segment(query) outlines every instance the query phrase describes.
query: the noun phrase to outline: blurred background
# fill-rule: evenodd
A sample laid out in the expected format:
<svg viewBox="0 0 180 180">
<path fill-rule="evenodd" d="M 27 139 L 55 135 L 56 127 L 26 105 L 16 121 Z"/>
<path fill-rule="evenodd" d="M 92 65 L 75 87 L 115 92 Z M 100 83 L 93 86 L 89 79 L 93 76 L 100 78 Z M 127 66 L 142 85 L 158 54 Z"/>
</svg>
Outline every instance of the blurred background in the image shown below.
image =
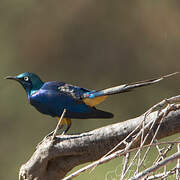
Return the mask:
<svg viewBox="0 0 180 180">
<path fill-rule="evenodd" d="M 173 1 L 163 0 L 155 1 L 151 0 L 147 1 L 140 0 L 136 1 L 112 1 L 106 0 L 102 1 L 68 0 L 37 0 L 28 1 L 20 0 L 1 0 L 0 3 L 0 137 L 1 141 L 0 156 L 0 180 L 14 180 L 18 179 L 18 171 L 21 165 L 29 159 L 34 151 L 37 143 L 41 141 L 43 137 L 55 128 L 57 121 L 51 117 L 41 114 L 28 104 L 26 95 L 22 87 L 17 83 L 2 79 L 8 75 L 15 75 L 26 71 L 36 73 L 45 81 L 57 80 L 91 89 L 101 89 L 125 83 L 138 81 L 156 77 L 177 71 L 180 71 L 180 1 Z M 83 132 L 138 116 L 160 100 L 179 94 L 179 84 L 180 76 L 176 75 L 158 84 L 133 91 L 134 92 L 112 96 L 97 108 L 113 112 L 116 116 L 112 119 L 88 120 L 82 120 L 74 119 L 69 134 Z M 98 167 L 89 176 L 88 172 L 76 178 L 80 180 L 87 178 L 92 180 L 117 178 L 118 170 L 116 171 L 122 162 L 118 159 Z"/>
</svg>

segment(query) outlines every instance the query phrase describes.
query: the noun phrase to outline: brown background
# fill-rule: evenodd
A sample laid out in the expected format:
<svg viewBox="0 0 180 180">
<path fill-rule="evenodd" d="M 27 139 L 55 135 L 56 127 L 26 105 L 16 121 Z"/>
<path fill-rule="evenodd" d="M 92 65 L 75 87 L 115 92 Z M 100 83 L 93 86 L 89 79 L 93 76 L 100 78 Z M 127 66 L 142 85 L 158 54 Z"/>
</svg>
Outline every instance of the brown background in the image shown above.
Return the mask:
<svg viewBox="0 0 180 180">
<path fill-rule="evenodd" d="M 18 74 L 27 71 L 37 73 L 45 81 L 55 80 L 64 81 L 73 84 L 92 89 L 100 89 L 124 83 L 147 79 L 180 70 L 180 1 L 173 1 L 163 0 L 155 1 L 151 0 L 147 1 L 112 1 L 106 0 L 102 1 L 68 0 L 35 0 L 30 1 L 18 0 L 1 0 L 0 3 L 0 137 L 1 141 L 0 156 L 0 180 L 14 180 L 18 179 L 18 170 L 21 164 L 25 162 L 32 154 L 37 143 L 49 132 L 55 127 L 57 121 L 52 118 L 41 114 L 28 104 L 26 95 L 23 89 L 19 85 L 14 82 L 2 80 L 4 76 Z M 74 119 L 72 127 L 68 133 L 76 133 L 83 132 L 140 115 L 151 106 L 164 98 L 179 94 L 179 88 L 180 76 L 176 76 L 153 86 L 137 90 L 133 92 L 110 97 L 106 102 L 98 107 L 115 113 L 115 118 L 111 120 L 78 120 Z M 114 177 L 118 178 L 115 171 L 120 174 L 121 160 L 116 160 L 97 168 L 90 176 L 87 172 L 76 179 L 104 179 L 108 173 Z"/>
</svg>

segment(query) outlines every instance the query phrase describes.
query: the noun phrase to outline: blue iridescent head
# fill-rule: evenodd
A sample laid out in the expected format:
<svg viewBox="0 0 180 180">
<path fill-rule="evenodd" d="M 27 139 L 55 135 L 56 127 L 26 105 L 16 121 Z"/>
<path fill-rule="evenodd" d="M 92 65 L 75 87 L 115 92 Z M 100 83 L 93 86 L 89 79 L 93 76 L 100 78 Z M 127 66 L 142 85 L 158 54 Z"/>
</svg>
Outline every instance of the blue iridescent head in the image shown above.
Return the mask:
<svg viewBox="0 0 180 180">
<path fill-rule="evenodd" d="M 32 94 L 41 88 L 44 83 L 43 82 L 37 75 L 33 73 L 26 72 L 21 74 L 20 74 L 16 76 L 9 76 L 4 79 L 10 79 L 15 80 L 21 84 L 24 88 L 28 95 L 31 95 Z"/>
</svg>

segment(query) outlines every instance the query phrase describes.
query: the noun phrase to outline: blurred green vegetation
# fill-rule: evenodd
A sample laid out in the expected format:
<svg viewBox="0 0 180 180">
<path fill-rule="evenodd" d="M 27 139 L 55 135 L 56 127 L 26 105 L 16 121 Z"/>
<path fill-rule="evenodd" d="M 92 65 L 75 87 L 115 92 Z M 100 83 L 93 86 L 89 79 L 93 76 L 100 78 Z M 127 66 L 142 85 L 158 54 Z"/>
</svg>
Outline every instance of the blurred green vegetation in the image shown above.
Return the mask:
<svg viewBox="0 0 180 180">
<path fill-rule="evenodd" d="M 14 180 L 18 179 L 18 172 L 20 165 L 28 160 L 35 149 L 36 144 L 49 132 L 56 126 L 56 120 L 50 117 L 41 114 L 28 104 L 26 95 L 23 89 L 17 84 L 13 82 L 3 80 L 4 76 L 17 74 L 28 71 L 37 73 L 45 81 L 55 80 L 64 81 L 73 84 L 92 89 L 100 89 L 113 86 L 118 84 L 151 78 L 176 71 L 179 71 L 180 63 L 180 1 L 170 1 L 166 0 L 152 1 L 154 0 L 145 1 L 141 0 L 137 1 L 98 1 L 70 0 L 66 1 L 58 0 L 31 1 L 15 0 L 0 0 L 0 93 L 1 98 L 0 109 L 0 135 L 1 141 L 0 156 L 0 180 Z M 164 98 L 179 94 L 179 79 L 178 75 L 158 84 L 129 93 L 112 96 L 98 108 L 114 112 L 115 118 L 111 120 L 73 120 L 73 125 L 68 133 L 77 133 L 86 131 L 117 122 L 140 115 L 151 106 Z M 91 175 L 85 173 L 75 179 L 104 179 L 108 172 L 114 171 L 117 167 L 121 166 L 121 158 L 96 168 Z M 108 180 L 113 178 L 108 175 Z"/>
</svg>

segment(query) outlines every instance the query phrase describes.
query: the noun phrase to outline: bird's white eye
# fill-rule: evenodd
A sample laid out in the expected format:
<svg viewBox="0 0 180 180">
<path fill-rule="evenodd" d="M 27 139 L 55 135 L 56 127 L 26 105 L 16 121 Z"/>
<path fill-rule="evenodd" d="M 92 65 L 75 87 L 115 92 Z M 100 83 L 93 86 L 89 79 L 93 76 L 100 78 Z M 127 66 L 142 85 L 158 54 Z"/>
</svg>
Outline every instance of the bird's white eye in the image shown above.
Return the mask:
<svg viewBox="0 0 180 180">
<path fill-rule="evenodd" d="M 28 81 L 29 79 L 26 75 L 24 78 L 25 81 Z"/>
</svg>

